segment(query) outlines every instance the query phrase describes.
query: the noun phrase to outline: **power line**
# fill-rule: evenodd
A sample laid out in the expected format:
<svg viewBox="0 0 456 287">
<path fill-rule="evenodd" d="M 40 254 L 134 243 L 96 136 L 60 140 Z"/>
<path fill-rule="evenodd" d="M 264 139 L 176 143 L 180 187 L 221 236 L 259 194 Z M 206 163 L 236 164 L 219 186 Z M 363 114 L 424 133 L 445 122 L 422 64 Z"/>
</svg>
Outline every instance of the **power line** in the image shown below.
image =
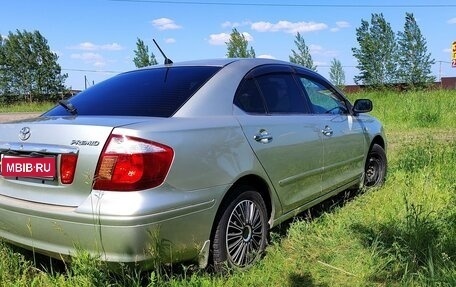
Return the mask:
<svg viewBox="0 0 456 287">
<path fill-rule="evenodd" d="M 293 3 L 289 4 L 279 3 L 264 3 L 242 2 L 217 2 L 195 1 L 177 1 L 136 0 L 108 0 L 115 2 L 135 2 L 140 3 L 163 4 L 170 4 L 193 5 L 202 5 L 225 6 L 244 6 L 277 7 L 310 7 L 343 8 L 445 8 L 456 7 L 456 4 L 374 4 L 307 4 L 301 4 Z"/>
</svg>

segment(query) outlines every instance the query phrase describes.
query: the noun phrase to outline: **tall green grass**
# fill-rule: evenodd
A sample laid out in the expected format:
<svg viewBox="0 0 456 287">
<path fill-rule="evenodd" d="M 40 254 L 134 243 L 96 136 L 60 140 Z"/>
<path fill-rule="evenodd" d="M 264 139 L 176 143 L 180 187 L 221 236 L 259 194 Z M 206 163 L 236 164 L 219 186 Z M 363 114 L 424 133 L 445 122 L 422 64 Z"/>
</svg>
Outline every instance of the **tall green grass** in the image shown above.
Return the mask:
<svg viewBox="0 0 456 287">
<path fill-rule="evenodd" d="M 9 105 L 4 104 L 0 104 L 0 113 L 15 112 L 37 112 L 39 113 L 44 112 L 49 109 L 55 105 L 55 103 L 47 102 L 31 102 L 33 103 L 23 102 L 25 103 L 20 103 Z"/>
<path fill-rule="evenodd" d="M 352 99 L 359 98 L 368 98 L 372 100 L 374 104 L 374 109 L 372 114 L 381 119 L 388 130 L 409 129 L 430 128 L 449 127 L 456 128 L 456 90 L 443 90 L 427 91 L 405 92 L 386 91 L 373 91 L 356 93 L 348 96 Z"/>
<path fill-rule="evenodd" d="M 128 267 L 113 271 L 98 260 L 81 251 L 71 264 L 46 264 L 6 244 L 0 244 L 0 286 L 234 286 L 456 286 L 456 91 L 434 91 L 430 92 L 396 93 L 390 92 L 357 94 L 350 97 L 372 99 L 374 103 L 373 114 L 384 123 L 389 143 L 389 169 L 388 178 L 384 186 L 378 189 L 343 193 L 273 230 L 271 244 L 264 259 L 249 270 L 235 272 L 229 275 L 215 275 L 188 265 L 163 266 L 146 272 Z"/>
</svg>

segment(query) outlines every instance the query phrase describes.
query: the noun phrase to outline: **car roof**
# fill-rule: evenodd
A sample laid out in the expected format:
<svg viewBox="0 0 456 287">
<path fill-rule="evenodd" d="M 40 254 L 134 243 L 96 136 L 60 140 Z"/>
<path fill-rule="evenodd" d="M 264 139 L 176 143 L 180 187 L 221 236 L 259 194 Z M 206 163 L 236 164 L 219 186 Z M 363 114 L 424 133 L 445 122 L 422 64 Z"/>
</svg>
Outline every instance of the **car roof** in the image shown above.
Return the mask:
<svg viewBox="0 0 456 287">
<path fill-rule="evenodd" d="M 223 116 L 232 115 L 233 111 L 233 98 L 242 79 L 253 69 L 265 65 L 284 65 L 302 70 L 321 78 L 321 76 L 317 73 L 300 65 L 276 59 L 262 58 L 217 58 L 213 59 L 205 59 L 177 62 L 169 64 L 162 64 L 146 67 L 140 69 L 149 69 L 200 66 L 213 66 L 222 68 L 198 90 L 172 117 L 192 117 Z"/>
<path fill-rule="evenodd" d="M 204 59 L 184 61 L 176 62 L 169 64 L 161 64 L 145 67 L 140 69 L 149 69 L 167 67 L 193 66 L 215 66 L 222 67 L 233 63 L 256 66 L 268 64 L 280 64 L 299 67 L 304 69 L 304 67 L 297 65 L 293 63 L 275 59 L 265 58 L 215 58 L 211 59 Z"/>
</svg>

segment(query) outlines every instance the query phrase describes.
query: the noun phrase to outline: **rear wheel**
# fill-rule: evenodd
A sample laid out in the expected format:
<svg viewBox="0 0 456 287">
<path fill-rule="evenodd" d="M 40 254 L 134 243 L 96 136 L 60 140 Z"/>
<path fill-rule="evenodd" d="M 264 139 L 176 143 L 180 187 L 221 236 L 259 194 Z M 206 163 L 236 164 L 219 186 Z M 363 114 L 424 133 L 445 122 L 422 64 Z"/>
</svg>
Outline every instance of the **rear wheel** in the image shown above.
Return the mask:
<svg viewBox="0 0 456 287">
<path fill-rule="evenodd" d="M 266 247 L 267 243 L 269 229 L 268 224 L 268 218 L 266 206 L 263 199 L 260 194 L 251 188 L 244 187 L 237 190 L 236 195 L 228 204 L 223 207 L 223 211 L 216 226 L 212 248 L 213 254 L 214 267 L 216 271 L 222 271 L 225 267 L 230 268 L 246 268 L 250 266 L 260 259 Z"/>
<path fill-rule="evenodd" d="M 369 187 L 374 187 L 383 185 L 386 176 L 387 168 L 387 161 L 386 154 L 383 148 L 379 144 L 374 144 L 369 152 L 365 166 L 364 186 Z"/>
</svg>

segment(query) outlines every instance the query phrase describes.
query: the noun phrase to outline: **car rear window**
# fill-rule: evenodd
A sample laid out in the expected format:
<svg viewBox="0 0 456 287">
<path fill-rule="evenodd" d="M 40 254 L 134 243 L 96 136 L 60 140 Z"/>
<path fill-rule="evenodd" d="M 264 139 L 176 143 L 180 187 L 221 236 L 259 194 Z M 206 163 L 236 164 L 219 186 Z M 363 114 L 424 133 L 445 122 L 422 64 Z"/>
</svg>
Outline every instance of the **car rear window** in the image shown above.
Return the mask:
<svg viewBox="0 0 456 287">
<path fill-rule="evenodd" d="M 191 67 L 168 67 L 138 70 L 117 75 L 87 89 L 74 96 L 68 100 L 74 107 L 78 115 L 98 115 L 131 116 L 170 117 L 209 79 L 220 69 L 220 67 L 208 66 Z M 62 106 L 59 105 L 44 114 L 47 116 L 62 116 L 71 114 Z"/>
</svg>

